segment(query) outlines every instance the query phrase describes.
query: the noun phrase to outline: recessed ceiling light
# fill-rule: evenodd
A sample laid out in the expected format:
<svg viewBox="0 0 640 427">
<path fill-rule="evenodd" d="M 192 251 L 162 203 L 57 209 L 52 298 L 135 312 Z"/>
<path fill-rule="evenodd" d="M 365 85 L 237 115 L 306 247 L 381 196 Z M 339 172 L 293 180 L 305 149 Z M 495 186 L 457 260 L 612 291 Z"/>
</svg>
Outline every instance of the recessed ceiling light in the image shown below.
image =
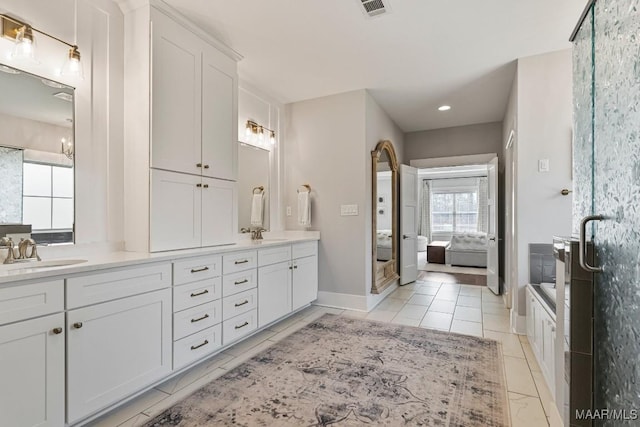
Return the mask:
<svg viewBox="0 0 640 427">
<path fill-rule="evenodd" d="M 447 111 L 451 109 L 451 106 L 447 105 L 443 105 L 437 108 L 439 109 L 437 110 L 442 111 Z"/>
</svg>

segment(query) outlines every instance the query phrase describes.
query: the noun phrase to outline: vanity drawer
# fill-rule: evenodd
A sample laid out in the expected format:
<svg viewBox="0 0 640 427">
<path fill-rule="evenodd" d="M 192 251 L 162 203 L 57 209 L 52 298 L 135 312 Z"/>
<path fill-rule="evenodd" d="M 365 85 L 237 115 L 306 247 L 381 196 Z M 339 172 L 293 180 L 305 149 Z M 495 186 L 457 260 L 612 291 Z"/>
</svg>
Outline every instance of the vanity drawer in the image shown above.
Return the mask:
<svg viewBox="0 0 640 427">
<path fill-rule="evenodd" d="M 217 300 L 178 312 L 173 314 L 174 336 L 175 341 L 210 327 L 222 321 L 222 304 L 221 300 Z"/>
<path fill-rule="evenodd" d="M 153 291 L 171 286 L 171 264 L 151 264 L 129 268 L 114 269 L 99 273 L 70 278 L 66 279 L 66 308 L 71 309 L 108 301 Z"/>
<path fill-rule="evenodd" d="M 250 251 L 239 252 L 228 254 L 223 255 L 223 272 L 225 275 L 254 268 L 257 266 L 257 250 L 252 250 Z"/>
<path fill-rule="evenodd" d="M 222 328 L 221 323 L 173 343 L 173 369 L 176 370 L 188 365 L 193 362 L 210 354 L 221 347 L 222 343 Z"/>
<path fill-rule="evenodd" d="M 173 286 L 215 277 L 220 276 L 222 272 L 222 257 L 219 255 L 214 255 L 175 261 L 173 264 Z"/>
<path fill-rule="evenodd" d="M 176 287 L 173 288 L 173 310 L 176 312 L 221 298 L 222 294 L 221 278 L 217 277 Z"/>
<path fill-rule="evenodd" d="M 255 309 L 249 312 L 224 321 L 222 325 L 223 333 L 223 345 L 227 345 L 249 334 L 257 328 L 257 311 Z"/>
<path fill-rule="evenodd" d="M 0 324 L 10 323 L 62 311 L 64 310 L 64 280 L 57 280 L 55 281 L 41 282 L 4 288 L 0 288 Z"/>
<path fill-rule="evenodd" d="M 223 298 L 222 306 L 223 308 L 223 319 L 226 320 L 251 310 L 257 309 L 257 289 L 253 289 L 232 296 Z"/>
<path fill-rule="evenodd" d="M 291 245 L 282 245 L 284 246 L 272 247 L 274 248 L 260 249 L 258 252 L 258 266 L 260 267 L 274 264 L 291 260 L 292 250 Z"/>
<path fill-rule="evenodd" d="M 300 258 L 310 256 L 317 255 L 317 245 L 318 247 L 317 241 L 312 241 L 308 242 L 296 243 L 292 245 L 292 258 Z"/>
<path fill-rule="evenodd" d="M 254 269 L 233 274 L 223 276 L 223 296 L 226 297 L 241 292 L 257 287 L 257 269 Z"/>
</svg>

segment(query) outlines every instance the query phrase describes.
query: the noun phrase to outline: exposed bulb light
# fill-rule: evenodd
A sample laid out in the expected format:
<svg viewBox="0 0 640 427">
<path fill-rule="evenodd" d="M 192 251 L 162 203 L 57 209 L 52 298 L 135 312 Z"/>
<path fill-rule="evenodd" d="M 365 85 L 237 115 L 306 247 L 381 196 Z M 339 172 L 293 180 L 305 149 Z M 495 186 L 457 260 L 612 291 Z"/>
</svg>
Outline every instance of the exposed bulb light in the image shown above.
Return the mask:
<svg viewBox="0 0 640 427">
<path fill-rule="evenodd" d="M 83 79 L 83 69 L 82 64 L 80 60 L 81 56 L 77 46 L 74 46 L 69 49 L 68 56 L 63 67 L 61 71 L 61 75 L 63 76 L 79 78 Z"/>
<path fill-rule="evenodd" d="M 66 138 L 61 138 L 61 153 L 65 155 L 68 159 L 73 160 L 74 153 L 74 149 L 72 140 L 71 139 L 67 140 Z"/>
<path fill-rule="evenodd" d="M 439 109 L 437 110 L 442 111 L 447 111 L 451 110 L 451 106 L 447 105 L 443 105 L 437 108 Z"/>
<path fill-rule="evenodd" d="M 248 121 L 247 121 L 245 129 L 245 136 L 247 140 L 250 139 L 250 138 L 252 134 L 252 127 L 250 122 Z"/>
<path fill-rule="evenodd" d="M 245 129 L 246 131 L 246 137 L 244 142 L 260 147 L 267 147 L 270 145 L 265 142 L 265 131 L 268 132 L 269 141 L 271 145 L 275 145 L 276 140 L 276 136 L 275 131 L 265 127 L 251 120 L 247 120 Z"/>
<path fill-rule="evenodd" d="M 258 132 L 258 139 L 261 144 L 264 142 L 264 128 L 261 126 L 260 125 Z"/>
<path fill-rule="evenodd" d="M 275 131 L 271 130 L 270 133 L 270 139 L 269 137 L 270 143 L 271 145 L 275 145 Z"/>
</svg>

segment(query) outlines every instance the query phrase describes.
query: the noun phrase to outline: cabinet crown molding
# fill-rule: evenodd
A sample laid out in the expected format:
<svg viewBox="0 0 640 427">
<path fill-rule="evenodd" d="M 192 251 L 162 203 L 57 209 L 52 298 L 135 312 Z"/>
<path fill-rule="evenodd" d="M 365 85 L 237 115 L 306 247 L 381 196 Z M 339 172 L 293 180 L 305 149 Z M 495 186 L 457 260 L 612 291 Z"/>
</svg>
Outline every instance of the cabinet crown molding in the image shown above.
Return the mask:
<svg viewBox="0 0 640 427">
<path fill-rule="evenodd" d="M 181 25 L 207 42 L 238 63 L 245 57 L 208 32 L 204 30 L 176 9 L 165 2 L 161 0 L 114 0 L 118 5 L 120 9 L 125 16 L 133 11 L 143 7 L 154 7 L 169 16 Z"/>
</svg>

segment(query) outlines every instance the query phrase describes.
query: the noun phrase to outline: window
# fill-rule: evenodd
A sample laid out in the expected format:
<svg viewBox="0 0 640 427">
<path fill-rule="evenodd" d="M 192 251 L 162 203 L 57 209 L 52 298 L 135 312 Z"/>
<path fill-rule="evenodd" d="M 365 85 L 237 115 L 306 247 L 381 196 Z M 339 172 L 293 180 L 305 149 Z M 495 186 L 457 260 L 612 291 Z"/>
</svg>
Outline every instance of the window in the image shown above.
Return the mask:
<svg viewBox="0 0 640 427">
<path fill-rule="evenodd" d="M 477 232 L 478 210 L 478 195 L 477 191 L 439 191 L 432 194 L 431 207 L 431 220 L 432 232 Z"/>
<path fill-rule="evenodd" d="M 73 210 L 73 195 L 74 191 L 73 168 L 24 162 L 23 167 L 23 223 L 32 225 L 33 231 L 44 231 L 59 230 L 72 231 L 74 219 Z"/>
</svg>

